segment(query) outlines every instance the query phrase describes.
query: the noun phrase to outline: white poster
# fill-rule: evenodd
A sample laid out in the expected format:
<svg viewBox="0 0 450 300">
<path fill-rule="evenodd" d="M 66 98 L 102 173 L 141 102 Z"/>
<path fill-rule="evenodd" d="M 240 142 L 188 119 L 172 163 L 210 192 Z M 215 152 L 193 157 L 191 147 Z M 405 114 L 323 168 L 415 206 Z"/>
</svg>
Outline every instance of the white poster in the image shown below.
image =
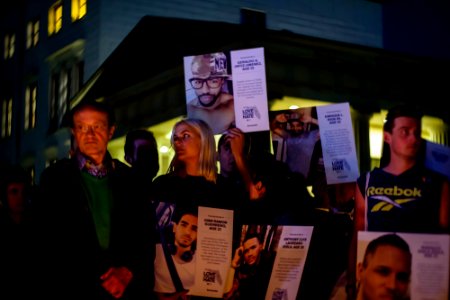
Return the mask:
<svg viewBox="0 0 450 300">
<path fill-rule="evenodd" d="M 288 226 L 247 224 L 241 227 L 241 235 L 233 252 L 233 256 L 231 261 L 224 291 L 224 299 L 243 300 L 251 299 L 256 300 L 295 300 L 297 295 L 311 239 L 313 226 Z"/>
<path fill-rule="evenodd" d="M 388 282 L 396 277 L 396 285 L 391 285 L 390 291 L 371 288 L 370 293 L 395 293 L 411 300 L 449 300 L 449 258 L 450 236 L 445 234 L 427 234 L 380 232 L 367 232 L 359 231 L 358 236 L 357 263 L 357 280 L 362 291 L 369 286 L 376 286 L 371 282 L 384 280 Z M 363 261 L 366 254 L 366 263 L 364 267 Z M 405 260 L 404 253 L 410 253 Z M 386 246 L 383 248 L 379 248 L 381 244 Z M 369 242 L 371 250 L 369 250 Z"/>
<path fill-rule="evenodd" d="M 355 141 L 350 112 L 350 108 L 348 103 L 341 103 L 321 106 L 317 106 L 317 113 L 320 130 L 320 137 L 322 146 L 322 150 L 327 182 L 329 184 L 352 182 L 356 181 L 359 175 L 359 171 L 356 150 Z"/>
<path fill-rule="evenodd" d="M 270 127 L 273 152 L 277 160 L 282 161 L 289 167 L 290 171 L 303 175 L 307 182 L 319 189 L 326 185 L 355 182 L 359 175 L 359 170 L 356 152 L 356 148 L 349 105 L 348 103 L 335 104 L 274 111 L 269 112 Z"/>
<path fill-rule="evenodd" d="M 235 99 L 235 104 L 236 126 L 245 132 L 252 132 L 269 130 L 268 111 L 268 106 L 264 52 L 264 48 L 255 48 L 253 49 L 231 51 L 231 56 L 233 80 L 233 88 Z"/>
<path fill-rule="evenodd" d="M 233 233 L 233 211 L 229 210 L 203 207 L 185 207 L 171 203 L 160 202 L 156 209 L 158 239 L 155 247 L 156 253 L 154 262 L 155 278 L 154 291 L 158 297 L 173 297 L 170 299 L 179 299 L 188 295 L 194 295 L 221 298 L 223 294 L 224 279 L 225 279 L 229 268 L 231 253 Z"/>
<path fill-rule="evenodd" d="M 237 127 L 244 132 L 264 131 L 269 129 L 268 118 L 268 108 L 264 54 L 264 48 L 256 48 L 226 52 L 217 52 L 184 57 L 184 68 L 186 92 L 186 109 L 188 117 L 201 119 L 208 123 L 212 129 L 214 134 L 223 134 L 228 128 Z"/>
<path fill-rule="evenodd" d="M 277 253 L 274 264 L 266 295 L 266 300 L 280 299 L 281 300 L 295 300 L 297 295 L 307 255 L 313 230 L 313 226 L 283 226 L 280 240 L 278 244 Z"/>
<path fill-rule="evenodd" d="M 218 209 L 205 207 L 199 207 L 198 240 L 197 248 L 198 256 L 196 268 L 196 278 L 194 287 L 191 294 L 196 295 L 219 298 L 223 297 L 223 290 L 228 270 L 231 257 L 233 228 L 233 210 Z"/>
</svg>

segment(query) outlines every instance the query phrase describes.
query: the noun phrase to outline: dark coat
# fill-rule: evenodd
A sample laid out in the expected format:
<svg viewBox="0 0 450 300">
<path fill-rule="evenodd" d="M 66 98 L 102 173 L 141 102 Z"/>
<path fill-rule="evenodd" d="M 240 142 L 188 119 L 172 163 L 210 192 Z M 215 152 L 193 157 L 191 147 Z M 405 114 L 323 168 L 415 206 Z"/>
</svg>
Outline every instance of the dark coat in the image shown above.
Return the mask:
<svg viewBox="0 0 450 300">
<path fill-rule="evenodd" d="M 100 276 L 112 266 L 127 266 L 134 275 L 131 286 L 139 286 L 143 288 L 142 282 L 148 280 L 153 273 L 153 253 L 151 230 L 153 220 L 149 203 L 134 192 L 136 190 L 131 179 L 129 167 L 117 160 L 114 160 L 115 170 L 109 173 L 110 187 L 114 195 L 114 200 L 111 221 L 110 246 L 107 250 L 102 250 L 99 244 L 86 192 L 82 184 L 82 178 L 75 159 L 63 159 L 48 167 L 42 174 L 39 187 L 39 198 L 35 205 L 36 233 L 36 240 L 38 268 L 46 278 L 38 284 L 37 289 L 48 299 L 112 299 L 100 285 Z M 152 279 L 147 282 L 150 292 Z"/>
</svg>

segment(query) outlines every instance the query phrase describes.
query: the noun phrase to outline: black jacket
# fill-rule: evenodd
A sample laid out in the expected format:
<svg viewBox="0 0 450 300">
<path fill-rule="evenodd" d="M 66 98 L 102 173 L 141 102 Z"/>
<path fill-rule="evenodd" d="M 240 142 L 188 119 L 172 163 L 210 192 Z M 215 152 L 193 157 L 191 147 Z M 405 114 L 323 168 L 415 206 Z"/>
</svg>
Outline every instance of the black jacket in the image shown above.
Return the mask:
<svg viewBox="0 0 450 300">
<path fill-rule="evenodd" d="M 114 160 L 114 170 L 109 173 L 109 186 L 114 196 L 111 221 L 110 244 L 108 250 L 102 250 L 99 244 L 86 192 L 83 186 L 81 174 L 76 159 L 63 159 L 48 167 L 42 174 L 39 187 L 39 197 L 35 205 L 37 264 L 36 270 L 42 274 L 36 289 L 48 299 L 112 299 L 101 286 L 100 276 L 112 266 L 125 266 L 135 274 L 126 294 L 138 287 L 142 289 L 139 293 L 146 293 L 152 289 L 150 276 L 153 276 L 153 258 L 154 252 L 152 230 L 153 217 L 149 201 L 138 196 L 130 172 L 130 168 L 118 160 Z"/>
</svg>

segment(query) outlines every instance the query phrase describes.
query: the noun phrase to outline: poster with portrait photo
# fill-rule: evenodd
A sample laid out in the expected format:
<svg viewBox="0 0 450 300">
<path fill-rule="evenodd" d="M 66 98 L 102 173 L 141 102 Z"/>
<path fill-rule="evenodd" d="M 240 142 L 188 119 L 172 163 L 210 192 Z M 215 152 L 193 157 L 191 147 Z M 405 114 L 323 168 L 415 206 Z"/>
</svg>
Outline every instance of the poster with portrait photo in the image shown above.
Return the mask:
<svg viewBox="0 0 450 300">
<path fill-rule="evenodd" d="M 358 235 L 357 258 L 357 268 L 356 272 L 357 280 L 361 292 L 365 290 L 373 294 L 390 292 L 380 289 L 381 282 L 392 279 L 392 275 L 397 277 L 396 293 L 404 296 L 411 300 L 422 300 L 426 299 L 449 300 L 449 280 L 450 236 L 446 234 L 401 233 L 385 232 L 375 232 L 359 231 Z M 362 263 L 366 254 L 366 264 Z M 409 250 L 410 260 L 406 254 Z M 383 249 L 379 247 L 385 245 Z M 378 284 L 373 280 L 378 280 Z"/>
<path fill-rule="evenodd" d="M 210 125 L 214 134 L 223 134 L 228 128 L 237 127 L 244 132 L 252 132 L 268 130 L 268 109 L 264 55 L 263 48 L 237 50 L 225 52 L 218 52 L 188 56 L 184 57 L 184 67 L 186 94 L 186 105 L 187 117 L 202 119 Z"/>
<path fill-rule="evenodd" d="M 238 244 L 234 246 L 232 259 L 224 291 L 224 299 L 241 299 L 272 300 L 277 299 L 292 300 L 296 299 L 311 238 L 313 226 L 289 226 L 259 225 L 242 225 Z"/>
<path fill-rule="evenodd" d="M 269 112 L 270 127 L 273 151 L 276 159 L 285 162 L 292 172 L 300 173 L 307 181 L 308 185 L 315 185 L 319 189 L 331 184 L 355 182 L 359 174 L 353 130 L 351 119 L 350 110 L 348 103 L 340 103 L 327 105 L 273 111 Z"/>
<path fill-rule="evenodd" d="M 156 211 L 158 239 L 155 248 L 156 252 L 154 261 L 155 279 L 154 291 L 158 295 L 176 297 L 174 296 L 190 295 L 220 298 L 223 294 L 224 279 L 227 273 L 231 255 L 233 222 L 233 211 L 229 210 L 205 207 L 185 206 L 178 204 L 159 202 Z"/>
</svg>

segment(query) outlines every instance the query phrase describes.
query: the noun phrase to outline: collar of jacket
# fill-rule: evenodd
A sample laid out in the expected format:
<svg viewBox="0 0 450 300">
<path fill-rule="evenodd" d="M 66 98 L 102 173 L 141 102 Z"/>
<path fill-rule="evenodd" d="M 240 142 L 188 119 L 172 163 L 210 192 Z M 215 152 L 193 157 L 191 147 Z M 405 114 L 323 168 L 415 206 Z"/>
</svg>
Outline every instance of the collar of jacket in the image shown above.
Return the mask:
<svg viewBox="0 0 450 300">
<path fill-rule="evenodd" d="M 76 157 L 78 164 L 78 166 L 81 171 L 86 171 L 91 175 L 100 178 L 107 176 L 109 172 L 115 170 L 115 164 L 109 152 L 107 151 L 102 163 L 100 165 L 96 165 L 87 157 L 80 152 L 77 150 Z"/>
</svg>

